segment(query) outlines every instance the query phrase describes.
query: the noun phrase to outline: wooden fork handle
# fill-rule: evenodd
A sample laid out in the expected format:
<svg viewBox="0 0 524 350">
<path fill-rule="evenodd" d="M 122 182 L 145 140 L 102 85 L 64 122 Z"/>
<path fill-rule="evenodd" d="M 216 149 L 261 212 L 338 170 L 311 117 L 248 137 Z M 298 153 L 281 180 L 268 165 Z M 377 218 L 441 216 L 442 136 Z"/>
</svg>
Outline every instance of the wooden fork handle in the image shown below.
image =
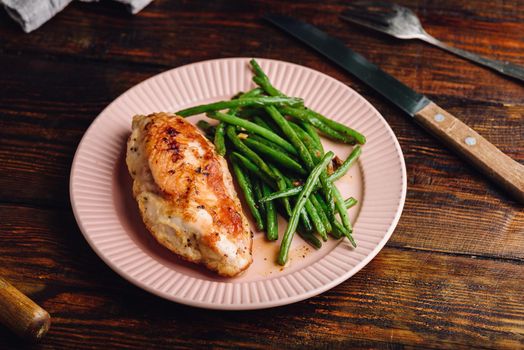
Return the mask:
<svg viewBox="0 0 524 350">
<path fill-rule="evenodd" d="M 19 336 L 30 341 L 36 341 L 42 338 L 47 332 L 50 326 L 50 316 L 48 312 L 43 309 L 0 276 L 0 322 L 10 329 Z"/>
<path fill-rule="evenodd" d="M 505 189 L 515 198 L 521 203 L 524 203 L 524 166 L 508 156 L 472 129 L 451 114 L 432 102 L 416 114 L 415 119 L 423 126 L 476 166 L 481 171 L 499 185 Z"/>
</svg>

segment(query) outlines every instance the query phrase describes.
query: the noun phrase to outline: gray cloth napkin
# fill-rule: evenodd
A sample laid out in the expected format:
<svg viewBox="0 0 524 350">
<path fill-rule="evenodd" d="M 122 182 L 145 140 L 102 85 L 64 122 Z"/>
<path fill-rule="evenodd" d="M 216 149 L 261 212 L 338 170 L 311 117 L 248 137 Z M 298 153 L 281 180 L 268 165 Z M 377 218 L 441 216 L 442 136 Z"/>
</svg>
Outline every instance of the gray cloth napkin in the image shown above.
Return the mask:
<svg viewBox="0 0 524 350">
<path fill-rule="evenodd" d="M 124 4 L 128 7 L 129 11 L 133 14 L 136 14 L 142 10 L 144 8 L 150 3 L 154 0 L 113 0 Z M 78 1 L 87 2 L 97 2 L 100 0 L 80 0 Z"/>
<path fill-rule="evenodd" d="M 20 24 L 25 32 L 28 33 L 38 28 L 63 9 L 74 0 L 0 0 L 0 4 L 3 4 L 8 13 L 16 22 Z M 114 0 L 126 4 L 131 13 L 136 14 L 154 0 Z M 99 0 L 82 0 L 80 1 L 92 2 Z"/>
</svg>

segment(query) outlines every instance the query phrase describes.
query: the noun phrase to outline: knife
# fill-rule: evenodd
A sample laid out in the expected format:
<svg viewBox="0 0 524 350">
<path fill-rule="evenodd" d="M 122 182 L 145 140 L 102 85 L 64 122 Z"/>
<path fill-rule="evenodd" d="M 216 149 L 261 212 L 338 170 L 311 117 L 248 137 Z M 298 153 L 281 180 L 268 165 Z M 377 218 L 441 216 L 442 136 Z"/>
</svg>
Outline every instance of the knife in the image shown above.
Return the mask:
<svg viewBox="0 0 524 350">
<path fill-rule="evenodd" d="M 468 160 L 482 172 L 516 198 L 520 203 L 524 203 L 524 166 L 508 156 L 472 129 L 422 94 L 416 92 L 379 68 L 357 53 L 350 49 L 341 41 L 325 33 L 314 26 L 290 17 L 279 15 L 266 15 L 265 19 L 314 49 L 371 87 L 414 119 L 431 133 Z"/>
</svg>

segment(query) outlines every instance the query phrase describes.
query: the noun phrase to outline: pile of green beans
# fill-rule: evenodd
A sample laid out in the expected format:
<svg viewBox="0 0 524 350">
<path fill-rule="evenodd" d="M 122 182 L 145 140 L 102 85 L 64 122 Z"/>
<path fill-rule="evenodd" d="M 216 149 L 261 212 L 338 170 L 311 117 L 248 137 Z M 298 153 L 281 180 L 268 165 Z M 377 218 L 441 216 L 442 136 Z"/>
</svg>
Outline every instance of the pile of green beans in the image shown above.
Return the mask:
<svg viewBox="0 0 524 350">
<path fill-rule="evenodd" d="M 353 230 L 347 210 L 358 203 L 353 197 L 344 200 L 335 184 L 349 169 L 359 157 L 366 139 L 361 133 L 304 106 L 304 101 L 300 98 L 287 96 L 272 85 L 269 79 L 254 58 L 250 63 L 254 75 L 253 80 L 258 87 L 244 93 L 239 93 L 230 100 L 192 107 L 176 112 L 185 117 L 205 113 L 209 118 L 219 121 L 216 126 L 202 119 L 196 124 L 214 144 L 218 154 L 229 159 L 236 180 L 254 220 L 257 230 L 265 232 L 268 240 L 276 242 L 279 238 L 277 213 L 289 221 L 282 237 L 277 262 L 284 266 L 288 260 L 290 246 L 295 232 L 318 250 L 329 235 L 337 240 L 345 236 L 356 247 L 352 234 Z M 333 162 L 334 152 L 324 152 L 319 133 L 328 138 L 354 146 L 348 158 L 336 168 Z"/>
</svg>

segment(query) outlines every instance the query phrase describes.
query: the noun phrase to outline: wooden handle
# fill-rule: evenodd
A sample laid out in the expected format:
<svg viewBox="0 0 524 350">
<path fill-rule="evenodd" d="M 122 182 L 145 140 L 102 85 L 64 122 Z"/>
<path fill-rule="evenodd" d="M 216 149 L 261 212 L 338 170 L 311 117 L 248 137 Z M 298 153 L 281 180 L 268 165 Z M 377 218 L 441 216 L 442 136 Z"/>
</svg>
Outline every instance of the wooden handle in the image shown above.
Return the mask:
<svg viewBox="0 0 524 350">
<path fill-rule="evenodd" d="M 455 117 L 434 103 L 432 102 L 414 116 L 417 121 L 436 136 L 442 140 L 472 163 L 486 175 L 506 190 L 521 203 L 524 203 L 524 166 L 511 158 L 502 152 L 496 147 L 465 124 Z"/>
<path fill-rule="evenodd" d="M 50 324 L 50 314 L 39 306 L 0 276 L 0 322 L 17 334 L 21 337 L 31 341 L 35 341 L 41 339 L 48 331 Z"/>
</svg>

